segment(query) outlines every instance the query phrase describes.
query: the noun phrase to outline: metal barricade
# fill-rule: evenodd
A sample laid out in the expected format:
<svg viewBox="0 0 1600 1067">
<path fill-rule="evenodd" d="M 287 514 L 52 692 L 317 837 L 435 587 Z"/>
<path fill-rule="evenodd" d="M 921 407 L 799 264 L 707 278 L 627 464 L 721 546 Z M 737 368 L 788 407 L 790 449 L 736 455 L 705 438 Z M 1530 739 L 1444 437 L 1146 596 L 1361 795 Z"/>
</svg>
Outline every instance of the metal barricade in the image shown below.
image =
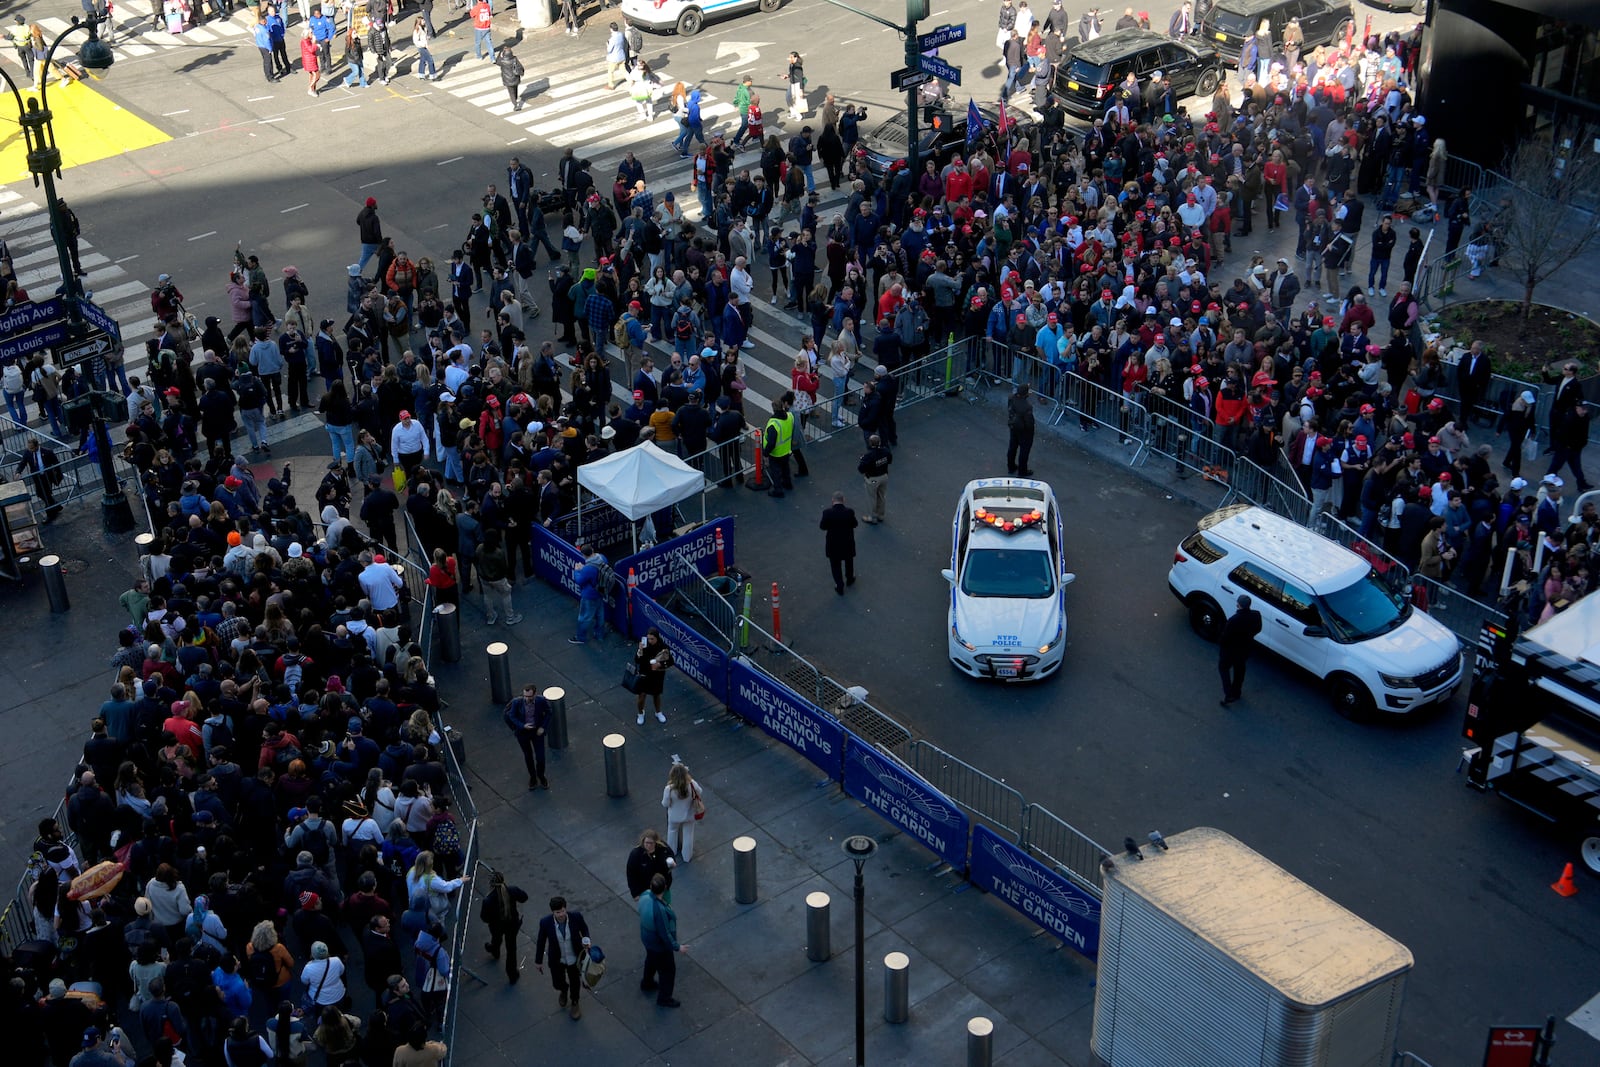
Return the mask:
<svg viewBox="0 0 1600 1067">
<path fill-rule="evenodd" d="M 1146 411 L 1150 428 L 1134 457 L 1134 464 L 1144 463 L 1151 453 L 1162 455 L 1174 463 L 1180 477 L 1191 471 L 1200 474 L 1206 481 L 1218 483 L 1226 489 L 1224 502 L 1233 494 L 1230 484 L 1237 454 L 1220 440 L 1221 434 L 1212 421 L 1196 414 L 1186 413 L 1175 417 Z"/>
<path fill-rule="evenodd" d="M 1007 835 L 1015 842 L 1021 839 L 1025 802 L 1019 791 L 927 741 L 915 740 L 909 745 L 911 769 L 975 817 L 981 819 L 994 829 Z"/>
<path fill-rule="evenodd" d="M 1389 1067 L 1433 1067 L 1430 1063 L 1419 1056 L 1408 1051 L 1397 1050 Z"/>
<path fill-rule="evenodd" d="M 1450 629 L 1466 647 L 1471 648 L 1478 640 L 1484 622 L 1508 623 L 1508 617 L 1505 613 L 1439 581 L 1416 574 L 1412 578 L 1412 602 L 1417 609 L 1425 612 Z"/>
<path fill-rule="evenodd" d="M 732 650 L 738 635 L 739 611 L 735 606 L 744 589 L 735 586 L 732 578 L 707 579 L 694 565 L 685 562 L 680 569 L 683 576 L 671 589 L 656 596 L 657 601 L 680 618 L 691 623 L 702 622 L 711 632 L 707 635 L 718 639 L 725 650 Z M 719 582 L 727 588 L 719 588 Z"/>
<path fill-rule="evenodd" d="M 1102 896 L 1100 863 L 1111 855 L 1108 850 L 1039 804 L 1028 804 L 1023 810 L 1023 830 L 1019 845 L 1029 853 L 1051 862 L 1098 898 Z"/>
<path fill-rule="evenodd" d="M 8 417 L 0 416 L 0 463 L 9 471 L 14 471 L 20 464 L 27 441 L 33 439 L 52 452 L 57 460 L 54 470 L 59 480 L 51 489 L 55 505 L 62 506 L 82 499 L 97 498 L 103 493 L 103 480 L 98 461 L 79 451 L 79 446 L 56 438 L 37 429 L 17 423 Z M 125 492 L 131 492 L 143 496 L 143 487 L 137 471 L 118 453 L 113 455 L 113 469 L 118 482 Z M 47 508 L 36 493 L 30 493 L 30 509 L 36 521 L 41 521 Z"/>
<path fill-rule="evenodd" d="M 1311 502 L 1297 486 L 1290 486 L 1250 459 L 1239 456 L 1234 459 L 1229 487 L 1232 492 L 1249 501 L 1303 525 L 1309 525 L 1311 518 Z"/>
</svg>

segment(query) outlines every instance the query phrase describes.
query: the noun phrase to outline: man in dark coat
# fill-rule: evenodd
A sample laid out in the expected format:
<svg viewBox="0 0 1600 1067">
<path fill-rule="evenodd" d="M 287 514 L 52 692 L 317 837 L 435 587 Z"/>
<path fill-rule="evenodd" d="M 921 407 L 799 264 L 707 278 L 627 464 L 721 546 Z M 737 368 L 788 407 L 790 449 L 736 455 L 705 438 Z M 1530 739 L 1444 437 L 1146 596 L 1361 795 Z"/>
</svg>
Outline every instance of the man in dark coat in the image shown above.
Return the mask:
<svg viewBox="0 0 1600 1067">
<path fill-rule="evenodd" d="M 1260 613 L 1251 607 L 1252 601 L 1248 595 L 1239 595 L 1237 602 L 1237 611 L 1224 623 L 1219 640 L 1219 668 L 1224 694 L 1221 705 L 1226 706 L 1242 699 L 1241 689 L 1245 677 L 1248 658 L 1253 648 L 1255 637 L 1261 632 L 1262 620 Z"/>
<path fill-rule="evenodd" d="M 823 511 L 818 527 L 825 532 L 825 553 L 829 561 L 836 593 L 843 596 L 846 586 L 855 584 L 854 561 L 856 550 L 854 530 L 859 526 L 855 513 L 845 503 L 845 494 L 838 490 L 832 494 L 832 505 Z"/>
<path fill-rule="evenodd" d="M 565 897 L 557 896 L 550 899 L 551 912 L 539 920 L 535 952 L 535 965 L 543 974 L 546 955 L 550 962 L 553 985 L 560 995 L 559 1005 L 568 1007 L 571 1019 L 580 1019 L 579 994 L 583 984 L 580 978 L 580 968 L 590 943 L 589 929 L 582 913 L 568 908 Z"/>
<path fill-rule="evenodd" d="M 361 944 L 363 955 L 363 976 L 366 984 L 380 1004 L 387 989 L 390 976 L 404 974 L 404 965 L 400 949 L 392 934 L 391 919 L 386 915 L 376 915 L 370 921 L 367 928 L 361 935 Z"/>
</svg>

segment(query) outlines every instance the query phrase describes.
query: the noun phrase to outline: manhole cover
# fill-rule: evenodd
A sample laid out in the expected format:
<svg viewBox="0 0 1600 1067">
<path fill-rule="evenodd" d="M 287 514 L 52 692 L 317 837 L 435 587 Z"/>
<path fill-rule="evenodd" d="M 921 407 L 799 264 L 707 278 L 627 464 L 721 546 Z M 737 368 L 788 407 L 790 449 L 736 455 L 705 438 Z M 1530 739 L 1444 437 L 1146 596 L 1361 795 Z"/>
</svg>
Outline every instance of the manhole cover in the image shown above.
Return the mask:
<svg viewBox="0 0 1600 1067">
<path fill-rule="evenodd" d="M 88 562 L 80 558 L 62 556 L 60 560 L 60 572 L 65 575 L 74 575 L 86 572 L 89 568 Z"/>
</svg>

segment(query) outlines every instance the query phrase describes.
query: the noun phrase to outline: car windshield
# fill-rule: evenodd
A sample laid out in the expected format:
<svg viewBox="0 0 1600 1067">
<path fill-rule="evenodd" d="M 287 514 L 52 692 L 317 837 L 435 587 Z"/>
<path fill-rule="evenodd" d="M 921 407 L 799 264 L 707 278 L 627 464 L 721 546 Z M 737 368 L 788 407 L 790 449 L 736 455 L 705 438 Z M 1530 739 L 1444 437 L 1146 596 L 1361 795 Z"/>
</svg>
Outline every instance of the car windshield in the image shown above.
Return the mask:
<svg viewBox="0 0 1600 1067">
<path fill-rule="evenodd" d="M 1218 30 L 1237 35 L 1247 35 L 1255 31 L 1250 16 L 1217 8 L 1213 12 L 1211 21 Z"/>
<path fill-rule="evenodd" d="M 1323 595 L 1319 599 L 1322 614 L 1336 637 L 1344 641 L 1363 640 L 1392 631 L 1404 622 L 1411 613 L 1411 605 L 1389 589 L 1375 571 L 1369 571 L 1363 579 L 1345 588 Z"/>
<path fill-rule="evenodd" d="M 961 580 L 961 590 L 966 596 L 1040 599 L 1049 597 L 1055 589 L 1049 552 L 1039 549 L 974 549 L 968 554 Z"/>
</svg>

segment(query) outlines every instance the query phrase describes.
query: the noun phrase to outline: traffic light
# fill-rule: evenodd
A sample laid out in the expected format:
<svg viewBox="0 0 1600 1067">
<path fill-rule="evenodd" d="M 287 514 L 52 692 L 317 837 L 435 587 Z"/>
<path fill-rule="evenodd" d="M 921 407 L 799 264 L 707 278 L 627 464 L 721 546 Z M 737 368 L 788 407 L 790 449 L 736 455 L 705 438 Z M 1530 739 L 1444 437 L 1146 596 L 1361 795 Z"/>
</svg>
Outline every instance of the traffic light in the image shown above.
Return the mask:
<svg viewBox="0 0 1600 1067">
<path fill-rule="evenodd" d="M 929 0 L 906 0 L 906 11 L 908 23 L 929 19 L 931 7 Z"/>
</svg>

